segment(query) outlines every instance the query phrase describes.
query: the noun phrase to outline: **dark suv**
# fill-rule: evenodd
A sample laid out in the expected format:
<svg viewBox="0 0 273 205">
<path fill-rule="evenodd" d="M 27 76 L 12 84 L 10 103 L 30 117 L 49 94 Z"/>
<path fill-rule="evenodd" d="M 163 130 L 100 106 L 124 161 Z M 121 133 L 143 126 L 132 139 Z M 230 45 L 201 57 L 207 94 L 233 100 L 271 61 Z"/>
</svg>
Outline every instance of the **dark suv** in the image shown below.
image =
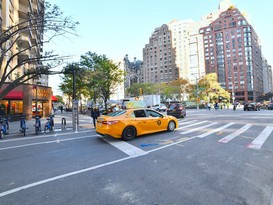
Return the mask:
<svg viewBox="0 0 273 205">
<path fill-rule="evenodd" d="M 176 116 L 174 117 L 180 118 L 182 117 L 183 119 L 186 115 L 186 110 L 183 104 L 181 103 L 172 103 L 167 110 L 167 115 Z"/>
<path fill-rule="evenodd" d="M 244 111 L 256 111 L 260 110 L 260 103 L 252 102 L 250 103 L 246 103 L 244 106 Z"/>
</svg>

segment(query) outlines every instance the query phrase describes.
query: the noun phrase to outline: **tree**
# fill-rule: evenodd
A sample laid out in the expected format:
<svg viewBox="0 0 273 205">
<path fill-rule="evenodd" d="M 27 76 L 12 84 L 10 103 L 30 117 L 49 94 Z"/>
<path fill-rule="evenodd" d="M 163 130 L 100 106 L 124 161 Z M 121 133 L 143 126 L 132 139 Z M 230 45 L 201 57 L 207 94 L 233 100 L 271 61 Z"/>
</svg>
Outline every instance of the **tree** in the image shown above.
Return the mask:
<svg viewBox="0 0 273 205">
<path fill-rule="evenodd" d="M 88 79 L 90 85 L 94 86 L 93 87 L 94 91 L 96 91 L 103 100 L 104 101 L 105 109 L 107 109 L 107 100 L 109 100 L 111 94 L 115 94 L 117 86 L 122 82 L 123 82 L 123 71 L 119 68 L 119 64 L 115 64 L 112 60 L 110 60 L 104 55 L 99 55 L 95 53 L 93 53 L 89 51 L 84 55 L 81 56 L 81 64 L 89 73 L 90 79 Z"/>
<path fill-rule="evenodd" d="M 230 93 L 226 91 L 226 90 L 222 88 L 217 79 L 217 77 L 216 73 L 211 73 L 206 75 L 198 81 L 198 92 L 200 99 L 202 99 L 208 102 L 214 101 L 218 101 L 220 98 L 224 99 L 228 101 L 230 100 Z"/>
<path fill-rule="evenodd" d="M 78 63 L 71 63 L 64 67 L 62 73 L 65 75 L 61 76 L 62 80 L 62 82 L 59 86 L 59 88 L 63 93 L 64 94 L 68 96 L 69 100 L 70 102 L 73 96 L 73 77 L 75 74 L 75 97 L 80 100 L 81 106 L 80 108 L 82 109 L 82 95 L 86 95 L 85 73 L 85 69 L 81 67 Z"/>
<path fill-rule="evenodd" d="M 70 17 L 63 17 L 63 14 L 58 6 L 45 2 L 42 9 L 34 10 L 27 13 L 24 20 L 20 19 L 20 21 L 9 27 L 2 30 L 0 38 L 0 65 L 1 69 L 0 76 L 0 90 L 5 82 L 10 82 L 4 90 L 0 94 L 0 100 L 4 98 L 11 90 L 19 85 L 27 82 L 42 75 L 56 74 L 52 69 L 61 63 L 66 57 L 55 54 L 51 51 L 42 53 L 41 55 L 40 50 L 42 46 L 50 42 L 55 38 L 60 37 L 67 37 L 71 34 L 75 34 L 75 28 L 78 23 L 73 21 Z M 32 39 L 30 44 L 23 43 L 22 38 L 30 36 L 30 32 L 38 37 Z M 43 38 L 40 37 L 44 33 Z"/>
<path fill-rule="evenodd" d="M 188 92 L 190 92 L 191 88 L 189 83 L 188 80 L 182 78 L 178 78 L 180 79 L 177 79 L 168 83 L 168 85 L 172 86 L 173 87 L 172 92 L 173 90 L 173 94 L 179 94 L 179 99 L 185 100 L 183 99 L 185 99 Z"/>
<path fill-rule="evenodd" d="M 54 96 L 56 97 L 58 102 L 63 103 L 65 103 L 63 101 L 63 97 L 59 95 Z"/>
</svg>

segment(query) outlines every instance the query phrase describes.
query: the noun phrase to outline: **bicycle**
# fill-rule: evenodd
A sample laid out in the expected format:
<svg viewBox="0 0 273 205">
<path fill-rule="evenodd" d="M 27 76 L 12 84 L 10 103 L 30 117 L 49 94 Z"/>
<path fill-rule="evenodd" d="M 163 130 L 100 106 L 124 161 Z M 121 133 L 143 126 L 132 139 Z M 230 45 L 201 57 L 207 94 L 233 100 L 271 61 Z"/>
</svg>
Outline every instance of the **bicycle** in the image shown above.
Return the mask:
<svg viewBox="0 0 273 205">
<path fill-rule="evenodd" d="M 26 128 L 27 130 L 26 123 L 26 117 L 24 116 L 22 116 L 20 122 L 20 130 L 24 135 L 25 137 L 26 133 Z"/>
<path fill-rule="evenodd" d="M 3 139 L 4 137 L 4 135 L 8 134 L 9 129 L 9 125 L 8 120 L 6 117 L 2 117 L 1 115 L 0 120 L 0 139 Z"/>
<path fill-rule="evenodd" d="M 37 116 L 35 118 L 35 125 L 34 123 L 35 131 L 36 135 L 40 134 L 38 133 L 41 132 L 41 123 L 40 118 L 41 117 Z"/>
<path fill-rule="evenodd" d="M 49 131 L 54 131 L 54 124 L 53 115 L 50 115 L 50 117 L 45 119 L 48 121 L 45 123 L 44 129 L 44 133 L 51 132 Z"/>
</svg>

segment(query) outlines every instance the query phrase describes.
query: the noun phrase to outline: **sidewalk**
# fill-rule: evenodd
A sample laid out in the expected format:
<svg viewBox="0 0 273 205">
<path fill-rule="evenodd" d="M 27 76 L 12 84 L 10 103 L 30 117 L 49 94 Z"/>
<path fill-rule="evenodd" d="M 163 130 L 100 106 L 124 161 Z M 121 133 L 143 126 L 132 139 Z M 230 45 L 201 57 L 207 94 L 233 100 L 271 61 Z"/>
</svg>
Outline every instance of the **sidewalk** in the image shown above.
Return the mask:
<svg viewBox="0 0 273 205">
<path fill-rule="evenodd" d="M 66 113 L 64 110 L 62 114 L 59 110 L 55 112 L 54 117 L 54 132 L 62 132 L 61 128 L 62 122 L 62 118 L 65 118 L 66 122 L 66 130 L 71 130 L 73 129 L 72 120 L 72 113 L 70 112 Z M 94 128 L 93 123 L 93 121 L 91 121 L 91 116 L 87 115 L 79 114 L 79 125 L 78 130 L 90 129 Z M 9 128 L 10 126 L 9 132 L 8 134 L 3 137 L 5 138 L 20 136 L 23 136 L 23 133 L 20 132 L 20 121 L 16 121 L 12 122 L 9 122 Z M 36 135 L 34 126 L 35 120 L 36 119 L 26 120 L 27 127 L 26 136 L 29 136 Z M 44 126 L 46 122 L 46 118 L 41 118 L 41 127 L 42 133 L 39 134 L 44 134 L 43 129 L 44 131 Z"/>
</svg>

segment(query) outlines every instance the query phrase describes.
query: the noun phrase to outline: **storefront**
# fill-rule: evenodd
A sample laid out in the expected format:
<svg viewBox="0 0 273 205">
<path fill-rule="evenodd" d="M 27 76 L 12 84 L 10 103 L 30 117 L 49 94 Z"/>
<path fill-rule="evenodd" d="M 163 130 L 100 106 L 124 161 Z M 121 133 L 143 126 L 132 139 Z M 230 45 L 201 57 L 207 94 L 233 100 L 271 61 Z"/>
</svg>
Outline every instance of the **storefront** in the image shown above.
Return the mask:
<svg viewBox="0 0 273 205">
<path fill-rule="evenodd" d="M 52 91 L 51 87 L 41 86 L 37 86 L 28 84 L 24 84 L 17 87 L 13 90 L 8 93 L 3 100 L 0 101 L 0 105 L 5 109 L 6 114 L 7 114 L 12 117 L 17 118 L 23 114 L 27 116 L 27 120 L 37 115 L 43 117 L 49 116 L 51 114 L 52 110 Z M 3 89 L 7 86 L 3 86 L 2 89 Z"/>
</svg>

